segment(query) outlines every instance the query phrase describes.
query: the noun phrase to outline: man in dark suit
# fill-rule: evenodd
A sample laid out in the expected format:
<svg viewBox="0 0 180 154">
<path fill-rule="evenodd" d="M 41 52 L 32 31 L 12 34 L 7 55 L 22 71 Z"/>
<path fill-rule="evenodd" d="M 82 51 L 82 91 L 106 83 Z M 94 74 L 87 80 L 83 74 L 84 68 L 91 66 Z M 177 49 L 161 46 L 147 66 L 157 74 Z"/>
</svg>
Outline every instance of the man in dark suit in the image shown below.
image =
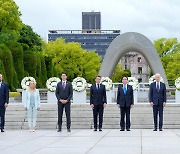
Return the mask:
<svg viewBox="0 0 180 154">
<path fill-rule="evenodd" d="M 1 123 L 0 128 L 1 128 L 1 132 L 4 132 L 5 118 L 5 111 L 8 106 L 9 100 L 9 95 L 8 84 L 3 82 L 3 77 L 1 73 L 0 75 L 0 119 Z"/>
<path fill-rule="evenodd" d="M 62 121 L 63 111 L 65 107 L 66 118 L 67 130 L 69 132 L 71 132 L 71 128 L 70 130 L 71 124 L 70 109 L 71 103 L 70 101 L 72 97 L 73 93 L 72 85 L 71 82 L 67 81 L 67 75 L 64 71 L 61 75 L 62 81 L 57 84 L 56 92 L 56 96 L 58 101 L 58 130 L 56 131 L 61 132 L 62 126 Z"/>
<path fill-rule="evenodd" d="M 97 118 L 99 114 L 99 131 L 102 131 L 103 116 L 104 108 L 105 108 L 107 103 L 106 96 L 106 90 L 104 85 L 100 83 L 101 81 L 101 76 L 96 76 L 96 80 L 95 78 L 96 83 L 95 84 L 91 86 L 90 91 L 90 103 L 91 107 L 93 110 L 94 127 L 94 131 L 97 131 Z"/>
<path fill-rule="evenodd" d="M 120 109 L 121 114 L 120 127 L 121 127 L 120 131 L 124 131 L 126 126 L 126 130 L 129 131 L 130 131 L 130 110 L 133 106 L 134 105 L 133 90 L 132 86 L 128 85 L 127 82 L 128 84 L 128 79 L 127 77 L 123 77 L 122 80 L 123 85 L 121 85 L 118 87 L 117 98 L 117 104 Z M 126 124 L 125 121 L 125 115 L 126 117 Z"/>
<path fill-rule="evenodd" d="M 156 82 L 153 82 L 150 86 L 149 93 L 149 97 L 150 105 L 151 105 L 153 109 L 154 125 L 154 130 L 152 131 L 157 131 L 157 122 L 158 112 L 159 114 L 159 131 L 162 131 L 163 121 L 163 108 L 165 107 L 166 103 L 166 87 L 164 83 L 160 82 L 160 78 L 161 78 L 160 74 L 156 73 L 158 74 L 155 74 L 155 78 Z"/>
</svg>

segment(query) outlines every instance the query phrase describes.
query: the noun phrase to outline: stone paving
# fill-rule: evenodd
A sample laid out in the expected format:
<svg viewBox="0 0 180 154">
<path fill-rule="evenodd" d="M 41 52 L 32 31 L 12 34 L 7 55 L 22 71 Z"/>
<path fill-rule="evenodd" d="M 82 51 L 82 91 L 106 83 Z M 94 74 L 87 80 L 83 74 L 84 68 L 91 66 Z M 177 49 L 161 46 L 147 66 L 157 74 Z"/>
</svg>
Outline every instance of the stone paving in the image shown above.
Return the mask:
<svg viewBox="0 0 180 154">
<path fill-rule="evenodd" d="M 101 132 L 95 132 L 91 129 L 73 129 L 69 134 L 65 129 L 59 133 L 54 130 L 36 130 L 36 132 L 30 132 L 27 130 L 6 130 L 5 133 L 0 133 L 0 154 L 54 154 L 180 154 L 180 130 L 176 129 L 166 129 L 162 132 L 153 132 L 152 129 L 133 129 L 129 132 L 120 132 L 119 129 L 105 129 Z"/>
</svg>

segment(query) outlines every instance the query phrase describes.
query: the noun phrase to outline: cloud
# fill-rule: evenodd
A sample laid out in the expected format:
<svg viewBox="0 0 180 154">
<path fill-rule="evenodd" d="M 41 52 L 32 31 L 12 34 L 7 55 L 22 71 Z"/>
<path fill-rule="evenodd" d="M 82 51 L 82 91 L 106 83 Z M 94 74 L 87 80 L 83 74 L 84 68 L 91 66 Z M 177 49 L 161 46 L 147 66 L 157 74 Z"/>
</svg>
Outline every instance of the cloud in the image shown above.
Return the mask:
<svg viewBox="0 0 180 154">
<path fill-rule="evenodd" d="M 14 0 L 19 6 L 22 13 L 22 19 L 24 23 L 32 26 L 36 32 L 40 34 L 44 39 L 47 34 L 49 29 L 81 29 L 82 25 L 81 16 L 83 11 L 90 11 L 92 10 L 101 12 L 102 20 L 102 29 L 120 29 L 122 33 L 132 31 L 141 33 L 148 37 L 152 41 L 162 37 L 175 37 L 180 38 L 180 1 L 176 0 L 171 1 L 167 0 L 129 0 L 123 1 L 125 0 L 66 0 Z"/>
</svg>

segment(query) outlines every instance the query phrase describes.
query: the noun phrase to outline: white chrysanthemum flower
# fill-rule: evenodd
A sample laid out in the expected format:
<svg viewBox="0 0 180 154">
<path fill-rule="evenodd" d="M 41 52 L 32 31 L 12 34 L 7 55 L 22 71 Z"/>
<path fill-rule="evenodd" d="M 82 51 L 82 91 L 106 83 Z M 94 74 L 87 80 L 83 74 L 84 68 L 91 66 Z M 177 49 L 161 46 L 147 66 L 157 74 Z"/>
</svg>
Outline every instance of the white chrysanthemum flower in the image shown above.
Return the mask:
<svg viewBox="0 0 180 154">
<path fill-rule="evenodd" d="M 128 77 L 128 84 L 132 86 L 133 88 L 134 91 L 138 86 L 139 82 L 138 81 L 135 77 Z"/>
<path fill-rule="evenodd" d="M 112 80 L 108 77 L 103 77 L 101 78 L 101 82 L 104 86 L 105 84 L 106 90 L 109 90 L 107 91 L 111 90 L 112 86 Z"/>
<path fill-rule="evenodd" d="M 28 88 L 30 80 L 31 81 L 33 81 L 36 85 L 36 80 L 32 77 L 24 77 L 21 82 L 22 89 L 25 90 Z"/>
<path fill-rule="evenodd" d="M 154 75 L 150 77 L 149 80 L 149 85 L 157 80 L 155 80 L 155 75 Z M 160 81 L 164 83 L 164 81 L 162 77 L 161 77 Z"/>
<path fill-rule="evenodd" d="M 180 77 L 175 80 L 175 85 L 177 90 L 180 90 Z"/>
<path fill-rule="evenodd" d="M 46 86 L 49 91 L 54 92 L 56 91 L 57 84 L 61 81 L 60 79 L 56 77 L 51 77 L 53 78 L 49 78 L 46 82 Z"/>
<path fill-rule="evenodd" d="M 74 79 L 72 83 L 73 89 L 74 90 L 78 92 L 84 91 L 87 87 L 87 83 L 85 79 L 81 77 L 78 77 Z"/>
</svg>

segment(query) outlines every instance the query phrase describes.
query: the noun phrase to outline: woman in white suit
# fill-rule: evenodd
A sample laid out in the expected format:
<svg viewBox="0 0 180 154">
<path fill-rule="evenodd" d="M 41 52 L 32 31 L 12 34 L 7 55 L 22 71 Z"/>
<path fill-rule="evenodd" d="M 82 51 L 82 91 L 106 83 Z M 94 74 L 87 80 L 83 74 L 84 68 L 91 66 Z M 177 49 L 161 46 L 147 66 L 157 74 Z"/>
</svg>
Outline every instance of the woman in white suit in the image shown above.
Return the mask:
<svg viewBox="0 0 180 154">
<path fill-rule="evenodd" d="M 26 90 L 24 104 L 25 110 L 27 110 L 27 114 L 29 129 L 29 131 L 31 131 L 35 132 L 36 123 L 37 119 L 37 110 L 41 109 L 40 108 L 40 98 L 39 91 L 40 90 L 36 89 L 36 83 L 32 81 L 30 81 L 29 84 L 29 88 Z"/>
</svg>

